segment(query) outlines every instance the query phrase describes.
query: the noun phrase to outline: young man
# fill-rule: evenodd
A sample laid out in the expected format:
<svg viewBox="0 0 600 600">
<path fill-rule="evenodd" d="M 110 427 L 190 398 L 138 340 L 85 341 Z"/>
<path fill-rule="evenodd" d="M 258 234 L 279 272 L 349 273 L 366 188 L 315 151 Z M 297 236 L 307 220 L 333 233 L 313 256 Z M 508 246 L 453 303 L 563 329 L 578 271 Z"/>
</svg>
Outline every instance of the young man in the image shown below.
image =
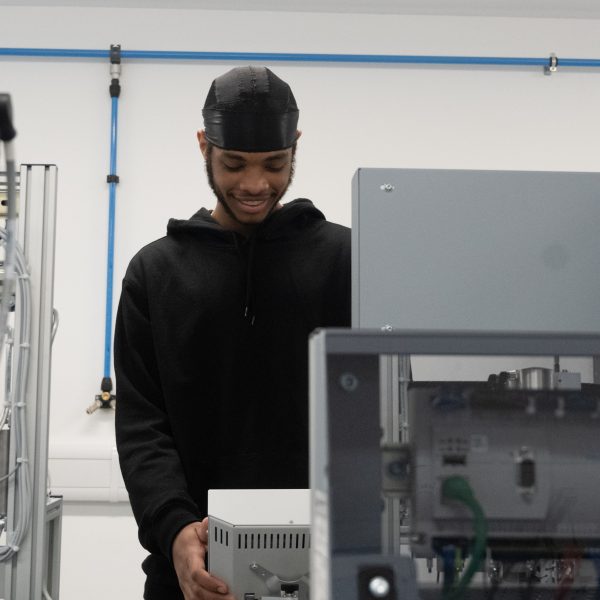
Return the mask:
<svg viewBox="0 0 600 600">
<path fill-rule="evenodd" d="M 122 470 L 138 525 L 140 542 L 151 554 L 144 562 L 146 600 L 233 600 L 224 583 L 209 575 L 205 569 L 207 490 L 213 488 L 308 488 L 308 335 L 317 327 L 350 325 L 350 231 L 327 221 L 308 199 L 297 199 L 282 206 L 280 202 L 293 176 L 297 138 L 298 107 L 289 86 L 266 68 L 240 67 L 214 80 L 203 110 L 205 129 L 197 133 L 209 180 L 218 201 L 213 211 L 202 209 L 187 221 L 171 220 L 165 237 L 145 247 L 133 258 L 124 279 L 115 335 L 115 366 L 119 399 L 116 417 L 117 441 Z"/>
</svg>

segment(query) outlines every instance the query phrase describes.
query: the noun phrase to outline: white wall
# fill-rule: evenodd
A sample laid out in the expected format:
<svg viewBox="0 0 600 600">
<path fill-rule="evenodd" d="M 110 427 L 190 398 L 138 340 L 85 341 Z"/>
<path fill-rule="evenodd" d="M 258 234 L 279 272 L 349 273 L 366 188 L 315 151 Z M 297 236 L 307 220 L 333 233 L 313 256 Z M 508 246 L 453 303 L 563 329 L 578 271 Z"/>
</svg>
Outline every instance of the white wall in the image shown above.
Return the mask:
<svg viewBox="0 0 600 600">
<path fill-rule="evenodd" d="M 331 220 L 350 225 L 350 180 L 357 167 L 418 167 L 598 171 L 600 164 L 600 72 L 568 69 L 546 78 L 540 68 L 469 68 L 283 63 L 268 65 L 291 84 L 301 109 L 301 130 L 296 180 L 289 194 L 312 198 Z M 62 316 L 53 357 L 51 445 L 79 456 L 112 456 L 114 415 L 106 411 L 87 416 L 84 411 L 98 391 L 103 371 L 106 244 L 108 191 L 110 102 L 108 94 L 109 70 L 107 62 L 87 60 L 0 58 L 0 88 L 13 94 L 19 160 L 23 162 L 51 162 L 59 165 L 59 198 L 55 304 Z M 168 50 L 518 56 L 598 58 L 600 46 L 600 21 L 571 20 L 221 12 L 209 11 L 0 7 L 1 47 L 108 48 L 111 43 L 121 43 L 124 49 Z M 117 294 L 126 263 L 139 247 L 164 234 L 168 217 L 187 217 L 201 206 L 213 206 L 195 139 L 205 95 L 211 80 L 234 64 L 223 62 L 127 61 L 123 68 L 120 108 L 115 279 Z M 126 509 L 104 504 L 66 506 L 62 579 L 64 600 L 141 597 L 141 575 L 138 565 L 144 553 L 137 546 L 132 521 Z M 118 556 L 107 573 L 103 561 L 113 552 Z"/>
</svg>

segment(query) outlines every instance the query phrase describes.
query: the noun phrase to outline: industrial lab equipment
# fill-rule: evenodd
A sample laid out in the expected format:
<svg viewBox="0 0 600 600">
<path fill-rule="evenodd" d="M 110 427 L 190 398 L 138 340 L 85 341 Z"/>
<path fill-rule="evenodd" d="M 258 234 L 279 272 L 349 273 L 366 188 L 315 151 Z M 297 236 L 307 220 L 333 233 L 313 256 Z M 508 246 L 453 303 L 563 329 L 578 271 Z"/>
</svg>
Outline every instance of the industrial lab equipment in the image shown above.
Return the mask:
<svg viewBox="0 0 600 600">
<path fill-rule="evenodd" d="M 5 471 L 0 474 L 0 497 L 2 501 L 2 536 L 0 540 L 0 597 L 6 600 L 23 600 L 59 597 L 60 546 L 62 499 L 49 495 L 47 485 L 48 441 L 51 351 L 54 328 L 53 293 L 57 168 L 53 165 L 21 165 L 19 181 L 19 215 L 16 240 L 16 280 L 13 317 L 6 341 L 8 348 L 4 353 L 5 389 L 5 418 L 0 436 L 0 463 Z"/>
<path fill-rule="evenodd" d="M 600 463 L 600 388 L 594 384 L 579 384 L 577 375 L 534 371 L 496 374 L 488 381 L 408 382 L 410 442 L 389 444 L 382 435 L 385 397 L 381 357 L 426 355 L 447 356 L 583 357 L 600 354 L 600 336 L 580 334 L 441 332 L 323 330 L 311 339 L 311 472 L 313 531 L 311 561 L 312 599 L 348 600 L 373 598 L 400 599 L 446 595 L 453 598 L 464 595 L 476 572 L 489 568 L 492 560 L 512 564 L 522 561 L 558 560 L 595 560 L 600 542 L 600 520 L 597 509 Z M 475 562 L 462 589 L 418 580 L 413 559 L 443 557 L 449 553 L 453 562 L 458 554 Z M 387 546 L 389 522 L 385 519 L 384 500 L 396 498 L 404 508 L 397 547 Z M 561 591 L 557 582 L 550 594 Z"/>
<path fill-rule="evenodd" d="M 209 490 L 208 500 L 209 520 L 209 568 L 211 573 L 228 584 L 231 592 L 239 600 L 279 600 L 283 598 L 309 600 L 309 583 L 308 576 L 310 537 L 310 490 L 300 489 L 249 490 Z"/>
<path fill-rule="evenodd" d="M 353 178 L 352 253 L 352 326 L 363 328 L 390 328 L 434 330 L 600 332 L 600 277 L 596 276 L 600 248 L 600 173 L 453 170 L 433 169 L 359 169 Z"/>
<path fill-rule="evenodd" d="M 412 169 L 360 169 L 353 179 L 352 276 L 353 330 L 318 331 L 310 342 L 312 532 L 311 573 L 313 600 L 343 600 L 487 597 L 564 597 L 571 590 L 597 594 L 599 575 L 582 573 L 600 557 L 600 517 L 596 508 L 600 487 L 600 367 L 600 278 L 597 271 L 600 252 L 600 173 L 578 173 Z"/>
<path fill-rule="evenodd" d="M 410 467 L 412 492 L 411 531 L 413 552 L 423 555 L 434 549 L 438 555 L 447 544 L 459 545 L 473 535 L 472 516 L 466 506 L 462 512 L 444 498 L 442 492 L 443 482 L 454 475 L 467 479 L 485 514 L 488 547 L 494 556 L 514 559 L 522 556 L 539 558 L 560 556 L 568 546 L 578 546 L 583 556 L 587 549 L 600 547 L 600 521 L 596 499 L 600 496 L 600 440 L 600 385 L 580 384 L 577 374 L 541 368 L 530 368 L 508 373 L 493 374 L 487 382 L 413 382 L 409 388 L 409 419 L 412 431 Z"/>
</svg>

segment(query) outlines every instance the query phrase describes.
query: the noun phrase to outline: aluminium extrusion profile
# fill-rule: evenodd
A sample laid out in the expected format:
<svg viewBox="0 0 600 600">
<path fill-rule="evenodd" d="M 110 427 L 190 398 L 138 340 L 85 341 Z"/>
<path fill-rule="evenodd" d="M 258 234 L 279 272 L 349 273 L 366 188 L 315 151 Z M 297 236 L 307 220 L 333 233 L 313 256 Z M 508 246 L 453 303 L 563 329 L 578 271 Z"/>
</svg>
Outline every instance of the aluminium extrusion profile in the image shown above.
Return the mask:
<svg viewBox="0 0 600 600">
<path fill-rule="evenodd" d="M 57 179 L 57 167 L 53 165 L 22 165 L 20 176 L 20 200 L 21 212 L 18 227 L 18 240 L 28 260 L 32 285 L 29 371 L 26 384 L 28 390 L 26 412 L 28 435 L 27 456 L 30 468 L 33 500 L 31 526 L 13 560 L 0 563 L 0 596 L 5 600 L 30 600 L 42 598 L 44 585 L 53 600 L 59 597 L 60 539 L 62 499 L 49 497 L 47 493 L 49 414 L 51 365 L 53 293 Z M 15 495 L 14 484 L 10 482 L 8 498 L 8 529 L 11 530 L 15 519 Z M 11 444 L 11 462 L 15 461 L 14 450 Z"/>
</svg>

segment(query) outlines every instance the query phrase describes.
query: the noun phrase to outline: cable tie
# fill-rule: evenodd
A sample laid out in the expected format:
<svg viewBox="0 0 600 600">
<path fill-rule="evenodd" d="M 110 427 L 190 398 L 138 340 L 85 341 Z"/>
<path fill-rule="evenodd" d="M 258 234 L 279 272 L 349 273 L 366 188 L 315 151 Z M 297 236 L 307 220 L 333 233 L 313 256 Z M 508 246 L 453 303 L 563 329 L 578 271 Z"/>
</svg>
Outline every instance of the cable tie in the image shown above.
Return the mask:
<svg viewBox="0 0 600 600">
<path fill-rule="evenodd" d="M 18 402 L 14 404 L 15 407 L 20 408 L 24 408 L 26 405 L 26 403 L 24 402 Z"/>
<path fill-rule="evenodd" d="M 17 553 L 20 549 L 20 547 L 16 545 L 9 545 L 11 546 L 7 546 L 14 552 Z"/>
<path fill-rule="evenodd" d="M 26 458 L 22 457 L 18 457 L 16 460 L 17 463 L 20 464 L 24 463 L 28 463 L 30 461 Z"/>
<path fill-rule="evenodd" d="M 23 273 L 18 276 L 18 278 L 24 280 L 28 280 L 30 279 L 30 275 L 27 273 Z"/>
</svg>

